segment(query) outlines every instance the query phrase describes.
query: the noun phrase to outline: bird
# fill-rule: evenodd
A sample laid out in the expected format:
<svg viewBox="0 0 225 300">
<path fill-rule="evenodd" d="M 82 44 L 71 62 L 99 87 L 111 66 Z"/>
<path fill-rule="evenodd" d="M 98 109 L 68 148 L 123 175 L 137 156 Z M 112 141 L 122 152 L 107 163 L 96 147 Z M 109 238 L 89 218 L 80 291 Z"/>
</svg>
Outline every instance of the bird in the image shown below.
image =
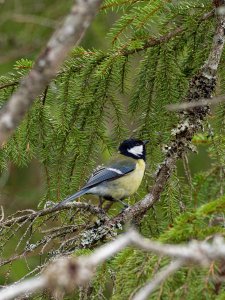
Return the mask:
<svg viewBox="0 0 225 300">
<path fill-rule="evenodd" d="M 109 163 L 104 166 L 101 166 L 94 170 L 84 186 L 77 192 L 57 204 L 57 207 L 61 206 L 78 198 L 83 195 L 88 194 L 99 196 L 100 206 L 101 207 L 103 199 L 111 201 L 117 201 L 123 204 L 126 209 L 128 206 L 123 200 L 132 195 L 137 191 L 142 181 L 144 175 L 146 164 L 146 145 L 150 140 L 145 140 L 143 141 L 139 139 L 129 138 L 121 143 L 118 149 L 119 154 L 112 159 Z"/>
</svg>

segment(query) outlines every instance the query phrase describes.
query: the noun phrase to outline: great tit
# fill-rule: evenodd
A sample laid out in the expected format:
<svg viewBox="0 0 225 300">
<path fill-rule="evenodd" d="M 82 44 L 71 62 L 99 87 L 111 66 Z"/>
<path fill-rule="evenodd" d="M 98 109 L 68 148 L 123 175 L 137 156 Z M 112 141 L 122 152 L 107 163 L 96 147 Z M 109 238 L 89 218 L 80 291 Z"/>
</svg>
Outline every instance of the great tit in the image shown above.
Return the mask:
<svg viewBox="0 0 225 300">
<path fill-rule="evenodd" d="M 130 196 L 136 192 L 140 185 L 145 171 L 146 150 L 145 145 L 150 141 L 144 141 L 136 139 L 128 139 L 121 143 L 118 149 L 119 154 L 108 164 L 97 169 L 92 173 L 87 182 L 79 191 L 60 202 L 57 206 L 60 206 L 68 202 L 72 201 L 81 196 L 85 194 L 91 194 L 99 196 L 101 204 L 102 199 L 121 202 L 124 206 L 128 207 L 122 200 Z"/>
</svg>

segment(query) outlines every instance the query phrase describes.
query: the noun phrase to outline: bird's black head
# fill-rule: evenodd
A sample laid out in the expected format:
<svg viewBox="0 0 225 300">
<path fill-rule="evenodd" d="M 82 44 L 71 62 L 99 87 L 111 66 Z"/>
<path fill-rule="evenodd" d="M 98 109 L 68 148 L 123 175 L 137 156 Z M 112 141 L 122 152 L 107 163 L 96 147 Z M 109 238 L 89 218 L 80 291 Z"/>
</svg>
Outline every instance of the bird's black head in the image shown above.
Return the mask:
<svg viewBox="0 0 225 300">
<path fill-rule="evenodd" d="M 146 158 L 146 150 L 145 145 L 150 141 L 144 141 L 136 139 L 130 139 L 123 141 L 120 145 L 118 150 L 119 150 L 120 153 L 126 156 L 131 157 L 137 159 L 141 159 L 145 160 Z"/>
</svg>

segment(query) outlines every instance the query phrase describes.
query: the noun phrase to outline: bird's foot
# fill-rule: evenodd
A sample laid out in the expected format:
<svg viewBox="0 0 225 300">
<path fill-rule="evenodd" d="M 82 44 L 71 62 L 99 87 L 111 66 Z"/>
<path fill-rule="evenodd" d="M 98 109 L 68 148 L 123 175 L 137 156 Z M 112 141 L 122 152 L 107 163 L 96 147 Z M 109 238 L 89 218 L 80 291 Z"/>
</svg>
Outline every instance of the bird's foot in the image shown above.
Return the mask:
<svg viewBox="0 0 225 300">
<path fill-rule="evenodd" d="M 99 196 L 99 201 L 98 208 L 103 209 L 103 204 L 105 200 L 104 199 L 102 196 Z"/>
<path fill-rule="evenodd" d="M 126 210 L 128 207 L 129 209 L 129 205 L 121 200 L 118 200 L 118 202 L 120 202 L 123 206 L 122 212 Z"/>
<path fill-rule="evenodd" d="M 131 206 L 128 205 L 124 205 L 124 206 L 121 211 L 122 212 L 123 212 Z"/>
</svg>

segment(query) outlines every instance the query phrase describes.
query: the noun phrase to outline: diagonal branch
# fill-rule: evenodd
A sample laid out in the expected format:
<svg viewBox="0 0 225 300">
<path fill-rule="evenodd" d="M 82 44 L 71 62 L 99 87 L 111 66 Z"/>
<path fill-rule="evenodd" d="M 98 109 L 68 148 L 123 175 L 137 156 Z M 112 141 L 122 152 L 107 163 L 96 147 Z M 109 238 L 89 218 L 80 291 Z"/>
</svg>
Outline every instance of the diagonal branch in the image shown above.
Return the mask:
<svg viewBox="0 0 225 300">
<path fill-rule="evenodd" d="M 125 48 L 121 51 L 120 51 L 122 55 L 126 55 L 125 56 L 139 52 L 149 48 L 152 47 L 165 43 L 177 36 L 185 32 L 186 28 L 183 26 L 181 26 L 174 29 L 174 30 L 165 34 L 158 38 L 149 38 L 141 47 L 134 49 L 129 49 Z M 215 14 L 214 10 L 211 11 L 203 15 L 199 20 L 199 22 L 202 22 L 210 18 Z"/>
<path fill-rule="evenodd" d="M 176 165 L 177 160 L 187 151 L 192 149 L 191 140 L 196 132 L 202 129 L 202 122 L 209 112 L 209 106 L 205 106 L 203 107 L 194 107 L 187 112 L 182 113 L 181 116 L 180 121 L 176 128 L 171 131 L 171 141 L 165 148 L 165 158 L 158 170 L 155 180 L 155 182 L 151 189 L 150 193 L 146 195 L 143 199 L 127 209 L 112 219 L 107 221 L 97 229 L 95 227 L 95 235 L 92 235 L 93 228 L 90 228 L 86 235 L 90 238 L 86 242 L 87 247 L 101 239 L 112 230 L 116 228 L 119 228 L 124 224 L 131 221 L 139 222 L 146 213 L 159 199 L 162 192 Z M 207 60 L 199 72 L 191 80 L 189 84 L 189 89 L 187 95 L 184 100 L 186 102 L 197 102 L 203 98 L 207 99 L 211 98 L 216 85 L 216 75 L 225 42 L 225 15 L 217 15 L 217 25 L 214 36 L 212 45 L 212 49 Z"/>
<path fill-rule="evenodd" d="M 59 69 L 66 57 L 69 51 L 73 46 L 78 44 L 83 36 L 98 10 L 102 0 L 77 0 L 73 6 L 70 13 L 66 18 L 62 26 L 53 34 L 45 48 L 37 59 L 33 68 L 30 72 L 21 82 L 19 87 L 6 104 L 0 111 L 0 145 L 4 144 L 14 131 L 23 118 L 36 97 L 41 93 L 49 82 L 56 76 Z"/>
</svg>

